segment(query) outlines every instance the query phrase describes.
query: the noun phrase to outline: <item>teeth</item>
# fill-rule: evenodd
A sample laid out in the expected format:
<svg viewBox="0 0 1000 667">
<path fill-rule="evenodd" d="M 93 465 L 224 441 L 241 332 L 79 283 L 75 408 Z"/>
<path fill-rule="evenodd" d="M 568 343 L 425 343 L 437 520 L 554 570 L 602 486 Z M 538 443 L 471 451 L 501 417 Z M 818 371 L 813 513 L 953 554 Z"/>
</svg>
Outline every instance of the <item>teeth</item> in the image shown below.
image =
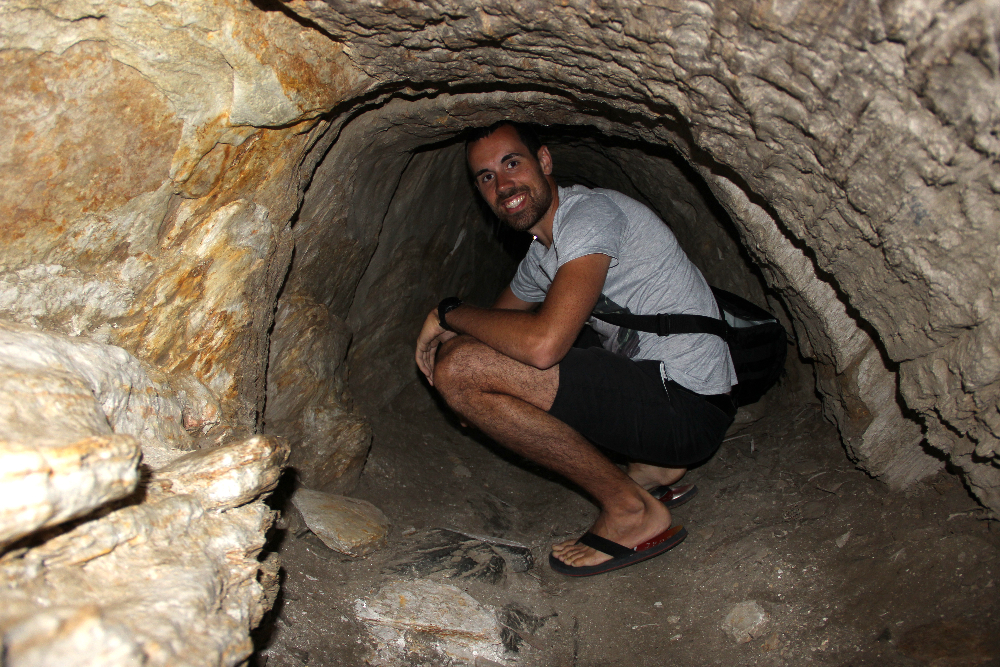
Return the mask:
<svg viewBox="0 0 1000 667">
<path fill-rule="evenodd" d="M 524 201 L 525 195 L 522 195 L 518 197 L 505 204 L 505 208 L 512 209 L 518 206 Z"/>
</svg>

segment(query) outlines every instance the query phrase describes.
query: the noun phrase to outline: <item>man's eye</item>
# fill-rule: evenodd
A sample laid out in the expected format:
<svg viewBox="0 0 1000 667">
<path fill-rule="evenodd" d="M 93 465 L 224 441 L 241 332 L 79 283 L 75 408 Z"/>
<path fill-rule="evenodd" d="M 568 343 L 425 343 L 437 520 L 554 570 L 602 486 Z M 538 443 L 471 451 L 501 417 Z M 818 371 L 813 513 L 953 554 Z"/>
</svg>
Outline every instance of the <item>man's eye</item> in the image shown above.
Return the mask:
<svg viewBox="0 0 1000 667">
<path fill-rule="evenodd" d="M 492 179 L 492 175 L 488 174 L 481 176 L 481 183 L 484 184 L 488 182 Z"/>
<path fill-rule="evenodd" d="M 511 160 L 506 166 L 510 169 L 514 168 L 520 163 L 516 160 Z"/>
</svg>

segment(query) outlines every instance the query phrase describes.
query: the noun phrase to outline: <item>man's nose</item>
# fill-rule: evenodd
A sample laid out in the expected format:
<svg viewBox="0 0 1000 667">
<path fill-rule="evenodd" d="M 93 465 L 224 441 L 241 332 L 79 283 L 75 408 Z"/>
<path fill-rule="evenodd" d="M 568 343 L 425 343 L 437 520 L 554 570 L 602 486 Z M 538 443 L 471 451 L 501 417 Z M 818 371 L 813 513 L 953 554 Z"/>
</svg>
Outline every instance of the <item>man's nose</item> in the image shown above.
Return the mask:
<svg viewBox="0 0 1000 667">
<path fill-rule="evenodd" d="M 501 192 L 505 190 L 514 184 L 513 179 L 508 175 L 501 172 L 496 175 L 496 184 L 497 190 Z"/>
</svg>

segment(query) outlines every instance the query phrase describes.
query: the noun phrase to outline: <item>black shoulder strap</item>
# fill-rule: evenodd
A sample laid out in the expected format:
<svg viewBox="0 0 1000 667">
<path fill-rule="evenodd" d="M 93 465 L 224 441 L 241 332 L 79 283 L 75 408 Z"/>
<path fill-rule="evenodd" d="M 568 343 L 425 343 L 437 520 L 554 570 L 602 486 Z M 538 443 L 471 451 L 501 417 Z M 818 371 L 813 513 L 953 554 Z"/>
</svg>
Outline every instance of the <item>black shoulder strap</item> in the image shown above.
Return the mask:
<svg viewBox="0 0 1000 667">
<path fill-rule="evenodd" d="M 729 326 L 724 320 L 701 315 L 680 314 L 639 315 L 628 313 L 617 313 L 601 314 L 594 312 L 592 316 L 613 325 L 664 336 L 674 334 L 702 333 L 716 335 L 728 341 Z"/>
</svg>

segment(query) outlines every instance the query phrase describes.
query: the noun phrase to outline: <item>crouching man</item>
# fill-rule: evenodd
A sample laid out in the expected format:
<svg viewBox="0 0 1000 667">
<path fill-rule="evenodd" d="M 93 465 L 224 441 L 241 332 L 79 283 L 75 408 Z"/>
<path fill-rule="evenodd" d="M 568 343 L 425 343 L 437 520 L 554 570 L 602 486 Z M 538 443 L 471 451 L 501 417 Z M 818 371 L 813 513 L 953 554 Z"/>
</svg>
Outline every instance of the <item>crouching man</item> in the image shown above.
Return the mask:
<svg viewBox="0 0 1000 667">
<path fill-rule="evenodd" d="M 576 483 L 594 497 L 602 512 L 585 536 L 554 545 L 549 560 L 554 570 L 575 577 L 611 571 L 661 554 L 685 539 L 685 530 L 672 524 L 670 509 L 693 495 L 693 486 L 675 487 L 689 465 L 710 457 L 718 447 L 736 412 L 729 395 L 736 376 L 725 341 L 705 333 L 662 336 L 615 327 L 591 318 L 592 312 L 681 313 L 721 316 L 707 282 L 682 251 L 670 229 L 649 209 L 619 192 L 576 186 L 560 189 L 553 180 L 553 158 L 528 127 L 502 122 L 472 132 L 466 144 L 468 166 L 481 195 L 503 223 L 536 237 L 512 281 L 491 308 L 474 307 L 450 296 L 428 315 L 417 341 L 415 362 L 459 417 L 502 445 Z M 587 321 L 598 331 L 602 347 L 573 347 Z M 626 474 L 597 448 L 618 452 L 631 461 Z"/>
</svg>

